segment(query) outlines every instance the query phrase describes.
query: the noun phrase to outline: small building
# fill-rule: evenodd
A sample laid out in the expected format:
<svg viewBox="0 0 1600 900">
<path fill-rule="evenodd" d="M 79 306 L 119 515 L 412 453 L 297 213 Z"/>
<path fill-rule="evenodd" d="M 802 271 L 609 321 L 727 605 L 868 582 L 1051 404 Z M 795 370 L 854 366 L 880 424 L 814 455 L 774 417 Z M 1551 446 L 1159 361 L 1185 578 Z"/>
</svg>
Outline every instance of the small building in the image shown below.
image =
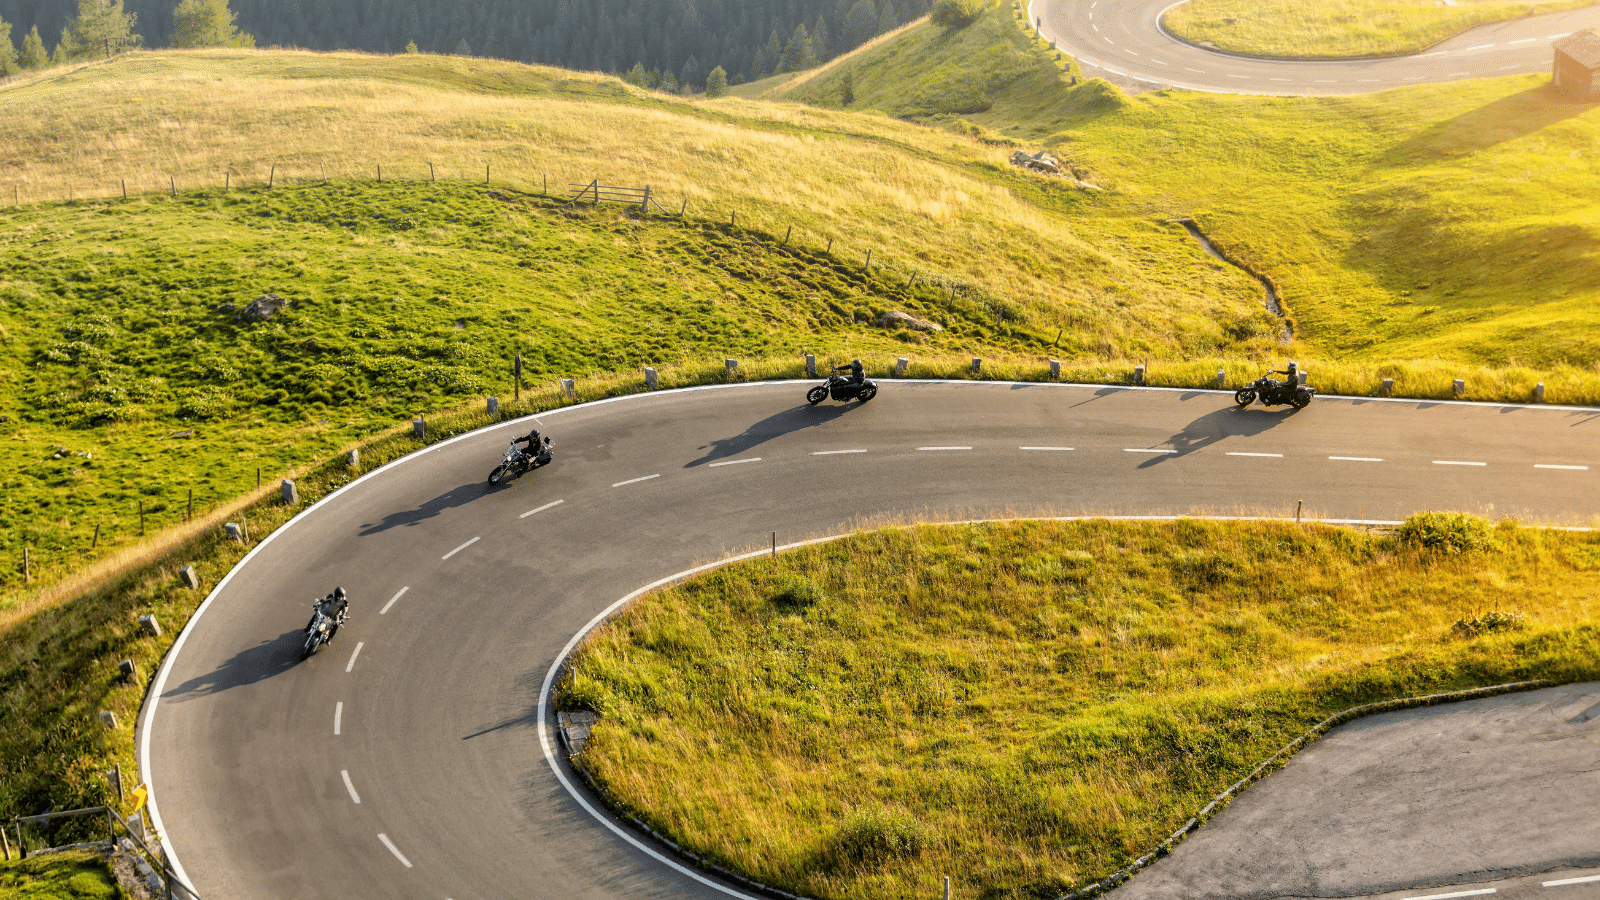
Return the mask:
<svg viewBox="0 0 1600 900">
<path fill-rule="evenodd" d="M 1574 33 L 1553 43 L 1554 58 L 1553 65 L 1553 85 L 1556 92 L 1584 102 L 1600 101 L 1600 35 L 1592 28 Z"/>
</svg>

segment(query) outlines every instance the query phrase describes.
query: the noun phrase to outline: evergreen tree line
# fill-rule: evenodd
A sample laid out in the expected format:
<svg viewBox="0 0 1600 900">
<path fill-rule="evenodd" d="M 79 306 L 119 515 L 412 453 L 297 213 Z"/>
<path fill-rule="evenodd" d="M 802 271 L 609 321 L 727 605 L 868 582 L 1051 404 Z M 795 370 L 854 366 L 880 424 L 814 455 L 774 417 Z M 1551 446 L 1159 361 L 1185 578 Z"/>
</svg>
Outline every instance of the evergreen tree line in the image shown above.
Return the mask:
<svg viewBox="0 0 1600 900">
<path fill-rule="evenodd" d="M 213 34 L 232 29 L 235 40 L 319 50 L 349 49 L 393 53 L 415 48 L 427 52 L 482 56 L 616 74 L 653 88 L 702 87 L 714 69 L 721 67 L 725 82 L 735 84 L 814 66 L 928 12 L 930 0 L 233 0 L 231 12 L 226 0 L 125 0 L 71 0 L 0 0 L 0 57 L 10 47 L 19 60 L 28 53 L 27 43 L 58 48 L 47 56 L 54 62 L 94 56 L 84 42 L 113 27 L 104 23 L 87 38 L 75 22 L 126 17 L 128 46 L 208 46 L 183 42 L 195 29 L 181 12 L 186 5 L 207 8 L 206 21 L 216 27 L 218 7 L 226 16 L 227 28 L 213 27 Z M 30 28 L 20 54 L 10 38 L 11 27 Z M 98 50 L 107 52 L 105 35 Z"/>
</svg>

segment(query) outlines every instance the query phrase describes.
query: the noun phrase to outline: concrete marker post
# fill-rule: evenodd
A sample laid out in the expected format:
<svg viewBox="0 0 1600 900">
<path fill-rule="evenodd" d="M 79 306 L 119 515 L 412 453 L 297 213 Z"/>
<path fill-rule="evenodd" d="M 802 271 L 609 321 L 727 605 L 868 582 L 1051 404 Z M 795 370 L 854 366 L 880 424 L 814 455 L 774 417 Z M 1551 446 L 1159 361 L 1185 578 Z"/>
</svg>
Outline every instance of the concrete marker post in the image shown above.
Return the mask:
<svg viewBox="0 0 1600 900">
<path fill-rule="evenodd" d="M 360 453 L 359 449 L 351 449 L 346 455 L 345 462 L 348 468 L 354 469 L 358 469 L 360 465 Z"/>
<path fill-rule="evenodd" d="M 982 358 L 973 358 L 970 367 L 970 372 L 973 376 L 977 376 L 981 375 L 982 363 Z"/>
<path fill-rule="evenodd" d="M 229 522 L 224 524 L 224 530 L 228 539 L 238 543 L 244 543 L 243 531 L 237 523 Z"/>
<path fill-rule="evenodd" d="M 108 729 L 115 730 L 118 725 L 117 718 L 114 712 L 101 710 L 98 714 L 98 718 L 102 725 Z"/>
<path fill-rule="evenodd" d="M 285 478 L 281 483 L 280 488 L 282 501 L 286 504 L 293 506 L 298 505 L 299 501 L 297 489 L 295 482 Z"/>
<path fill-rule="evenodd" d="M 497 397 L 491 396 L 486 399 L 486 414 L 491 418 L 498 419 L 499 415 L 499 402 Z"/>
<path fill-rule="evenodd" d="M 646 387 L 651 390 L 657 389 L 658 385 L 658 376 L 654 367 L 644 367 L 644 379 Z"/>
<path fill-rule="evenodd" d="M 1391 378 L 1386 378 L 1382 380 L 1379 389 L 1379 395 L 1387 397 L 1392 394 L 1394 386 L 1394 380 Z"/>
<path fill-rule="evenodd" d="M 560 389 L 563 396 L 570 401 L 576 401 L 575 380 L 570 378 L 564 378 L 560 380 Z"/>
<path fill-rule="evenodd" d="M 194 569 L 192 565 L 186 565 L 180 568 L 179 574 L 182 581 L 190 590 L 197 590 L 200 588 L 201 582 L 197 572 Z"/>
<path fill-rule="evenodd" d="M 894 374 L 898 378 L 904 378 L 909 364 L 909 358 L 897 358 Z"/>
<path fill-rule="evenodd" d="M 805 354 L 806 375 L 809 379 L 817 377 L 816 362 L 815 354 L 810 353 Z"/>
<path fill-rule="evenodd" d="M 1143 386 L 1145 383 L 1146 369 L 1144 365 L 1138 365 L 1134 367 L 1133 384 L 1137 386 Z"/>
<path fill-rule="evenodd" d="M 730 380 L 737 377 L 738 369 L 738 363 L 736 359 L 730 358 L 724 359 L 725 375 Z"/>
<path fill-rule="evenodd" d="M 1452 392 L 1454 396 L 1459 398 L 1464 395 L 1466 387 L 1465 381 L 1462 379 L 1455 379 L 1452 383 Z"/>
<path fill-rule="evenodd" d="M 162 632 L 157 619 L 151 614 L 143 615 L 138 620 L 141 632 L 152 637 L 159 637 Z"/>
<path fill-rule="evenodd" d="M 412 422 L 414 437 L 419 440 L 425 440 L 427 435 L 427 425 L 424 417 L 420 417 Z"/>
<path fill-rule="evenodd" d="M 1059 380 L 1061 376 L 1061 362 L 1057 359 L 1049 359 L 1048 361 L 1050 376 L 1051 380 Z"/>
<path fill-rule="evenodd" d="M 1226 373 L 1224 369 L 1219 369 L 1216 374 L 1215 385 L 1217 389 L 1222 389 L 1225 387 L 1226 379 Z"/>
<path fill-rule="evenodd" d="M 1536 403 L 1543 403 L 1545 394 L 1545 384 L 1542 382 L 1538 382 L 1535 387 L 1533 394 L 1533 401 Z"/>
</svg>

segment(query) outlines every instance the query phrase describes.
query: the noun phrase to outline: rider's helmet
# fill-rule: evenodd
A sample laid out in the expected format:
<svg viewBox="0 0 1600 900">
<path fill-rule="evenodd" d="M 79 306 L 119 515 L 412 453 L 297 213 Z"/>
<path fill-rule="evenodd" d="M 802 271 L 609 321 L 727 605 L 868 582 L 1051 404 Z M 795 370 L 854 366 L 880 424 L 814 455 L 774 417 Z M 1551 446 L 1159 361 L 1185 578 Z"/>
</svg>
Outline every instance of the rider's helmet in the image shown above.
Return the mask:
<svg viewBox="0 0 1600 900">
<path fill-rule="evenodd" d="M 346 592 L 342 587 L 336 587 L 333 593 L 334 600 L 346 600 Z"/>
</svg>

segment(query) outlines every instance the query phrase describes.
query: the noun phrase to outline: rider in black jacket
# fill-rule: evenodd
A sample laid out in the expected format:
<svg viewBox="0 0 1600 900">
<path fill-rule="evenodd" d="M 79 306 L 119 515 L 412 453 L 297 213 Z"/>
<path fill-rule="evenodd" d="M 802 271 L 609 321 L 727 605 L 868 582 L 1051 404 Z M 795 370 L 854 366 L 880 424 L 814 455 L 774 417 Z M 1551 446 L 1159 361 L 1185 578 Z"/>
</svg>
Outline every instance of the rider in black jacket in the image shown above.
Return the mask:
<svg viewBox="0 0 1600 900">
<path fill-rule="evenodd" d="M 331 594 L 313 603 L 314 611 L 320 611 L 332 621 L 332 627 L 327 641 L 331 643 L 339 628 L 346 621 L 348 602 L 345 590 L 341 587 L 336 587 Z M 312 618 L 308 623 L 305 630 L 309 633 L 316 619 L 315 612 Z"/>
<path fill-rule="evenodd" d="M 539 431 L 535 428 L 527 435 L 523 437 L 514 438 L 513 443 L 525 443 L 524 452 L 531 457 L 537 457 L 541 449 L 541 436 Z"/>
<path fill-rule="evenodd" d="M 854 359 L 848 364 L 833 367 L 833 371 L 837 371 L 849 369 L 851 373 L 849 377 L 848 383 L 858 385 L 864 384 L 864 367 L 859 359 Z"/>
</svg>

